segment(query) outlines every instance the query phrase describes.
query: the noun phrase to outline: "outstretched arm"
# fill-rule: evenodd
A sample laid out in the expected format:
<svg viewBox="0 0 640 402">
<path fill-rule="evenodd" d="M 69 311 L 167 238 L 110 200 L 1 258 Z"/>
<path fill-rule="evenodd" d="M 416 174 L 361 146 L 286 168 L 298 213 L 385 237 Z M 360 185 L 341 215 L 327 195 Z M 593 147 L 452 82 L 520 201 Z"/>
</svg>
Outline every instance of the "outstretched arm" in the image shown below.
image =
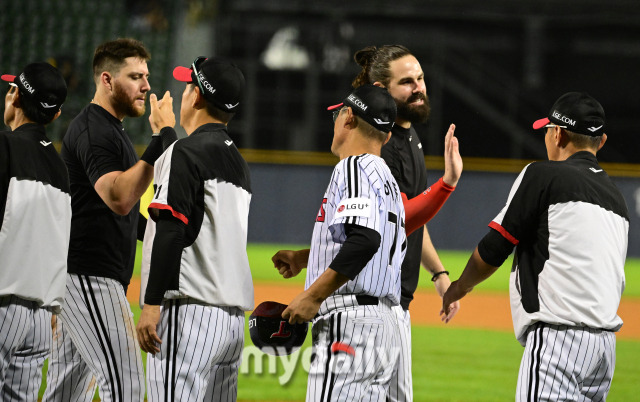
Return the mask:
<svg viewBox="0 0 640 402">
<path fill-rule="evenodd" d="M 485 262 L 480 255 L 477 247 L 476 247 L 459 279 L 451 283 L 443 298 L 443 307 L 440 313 L 445 315 L 449 314 L 451 304 L 461 299 L 473 289 L 478 284 L 482 282 L 492 275 L 498 268 Z"/>
<path fill-rule="evenodd" d="M 425 269 L 432 275 L 432 279 L 435 289 L 442 299 L 451 282 L 447 272 L 440 259 L 430 238 L 430 236 L 426 226 L 424 226 L 423 240 L 421 258 L 421 262 Z M 440 318 L 447 324 L 456 314 L 460 310 L 460 305 L 457 301 L 451 304 L 449 313 Z"/>
</svg>

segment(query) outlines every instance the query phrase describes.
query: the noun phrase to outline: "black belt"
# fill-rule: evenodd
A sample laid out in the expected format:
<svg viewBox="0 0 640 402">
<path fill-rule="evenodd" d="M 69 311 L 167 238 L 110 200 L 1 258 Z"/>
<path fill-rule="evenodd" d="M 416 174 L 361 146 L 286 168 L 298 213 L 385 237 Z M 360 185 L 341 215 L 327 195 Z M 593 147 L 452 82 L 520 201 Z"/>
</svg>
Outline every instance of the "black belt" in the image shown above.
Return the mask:
<svg viewBox="0 0 640 402">
<path fill-rule="evenodd" d="M 356 295 L 355 298 L 359 305 L 378 305 L 379 299 L 380 298 L 368 295 Z"/>
</svg>

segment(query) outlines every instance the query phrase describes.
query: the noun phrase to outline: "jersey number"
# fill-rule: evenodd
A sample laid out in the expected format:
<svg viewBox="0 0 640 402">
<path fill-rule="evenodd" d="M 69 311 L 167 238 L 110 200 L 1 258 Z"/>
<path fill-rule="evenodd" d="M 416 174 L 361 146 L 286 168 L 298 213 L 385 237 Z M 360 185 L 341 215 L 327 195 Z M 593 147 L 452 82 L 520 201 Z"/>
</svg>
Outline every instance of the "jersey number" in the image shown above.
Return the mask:
<svg viewBox="0 0 640 402">
<path fill-rule="evenodd" d="M 390 251 L 389 258 L 389 265 L 393 264 L 392 263 L 393 256 L 395 252 L 398 233 L 398 219 L 396 214 L 392 212 L 388 212 L 388 221 L 393 224 L 395 225 L 394 235 L 393 240 Z"/>
<path fill-rule="evenodd" d="M 317 215 L 316 222 L 324 222 L 325 220 L 325 206 L 327 202 L 327 198 L 323 198 L 321 206 L 319 211 Z"/>
<path fill-rule="evenodd" d="M 396 214 L 392 212 L 388 212 L 388 221 L 396 226 L 395 227 L 393 242 L 391 246 L 389 257 L 389 265 L 391 265 L 393 256 L 395 252 L 397 243 L 397 235 L 398 237 L 399 226 L 404 227 L 405 226 L 403 221 L 400 222 L 400 225 L 398 225 L 398 218 Z M 404 249 L 405 244 L 403 242 L 403 246 L 402 249 Z"/>
</svg>

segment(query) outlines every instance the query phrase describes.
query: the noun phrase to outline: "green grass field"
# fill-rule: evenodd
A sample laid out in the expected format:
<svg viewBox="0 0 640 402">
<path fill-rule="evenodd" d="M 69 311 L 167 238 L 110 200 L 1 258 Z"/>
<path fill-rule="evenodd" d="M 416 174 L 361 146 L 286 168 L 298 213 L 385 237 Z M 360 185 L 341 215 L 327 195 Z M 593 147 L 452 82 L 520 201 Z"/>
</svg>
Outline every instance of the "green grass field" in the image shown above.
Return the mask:
<svg viewBox="0 0 640 402">
<path fill-rule="evenodd" d="M 414 401 L 513 401 L 520 359 L 523 349 L 515 339 L 512 332 L 453 328 L 441 326 L 414 326 L 412 331 L 414 394 Z M 239 401 L 304 401 L 306 386 L 306 372 L 304 368 L 308 362 L 311 339 L 309 335 L 301 350 L 284 359 L 262 355 L 259 365 L 254 357 L 244 362 L 239 377 Z M 640 340 L 618 340 L 616 370 L 608 401 L 629 401 L 638 399 L 638 377 L 640 373 Z M 293 245 L 251 244 L 248 249 L 254 283 L 283 283 L 271 262 L 271 257 L 278 249 L 295 249 L 303 247 Z M 623 298 L 640 298 L 640 259 L 628 259 L 625 270 L 627 286 Z M 510 260 L 488 280 L 477 287 L 473 292 L 507 292 Z M 453 278 L 457 278 L 462 271 L 470 253 L 455 251 L 439 251 L 440 257 Z M 432 291 L 433 287 L 427 275 L 421 275 L 419 289 Z M 247 330 L 245 357 L 252 346 Z M 290 280 L 303 286 L 304 280 L 302 276 Z M 131 306 L 137 320 L 139 307 L 135 304 Z M 270 370 L 269 363 L 276 367 Z"/>
</svg>

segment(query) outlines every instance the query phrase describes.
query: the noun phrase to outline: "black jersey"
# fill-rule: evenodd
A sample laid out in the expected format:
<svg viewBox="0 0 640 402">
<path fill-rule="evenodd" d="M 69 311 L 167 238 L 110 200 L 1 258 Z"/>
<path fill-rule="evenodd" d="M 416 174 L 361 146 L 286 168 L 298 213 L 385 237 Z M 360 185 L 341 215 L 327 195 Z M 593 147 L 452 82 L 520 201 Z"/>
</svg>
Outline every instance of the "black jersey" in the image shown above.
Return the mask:
<svg viewBox="0 0 640 402">
<path fill-rule="evenodd" d="M 597 328 L 617 331 L 623 322 L 616 314 L 625 284 L 624 267 L 628 241 L 629 215 L 623 196 L 601 167 L 592 153 L 581 150 L 562 162 L 552 161 L 536 162 L 526 166 L 514 183 L 506 205 L 489 226 L 493 229 L 477 247 L 484 261 L 505 260 L 515 245 L 516 251 L 510 281 L 511 307 L 516 337 L 524 344 L 527 326 L 539 321 L 553 324 Z"/>
<path fill-rule="evenodd" d="M 142 288 L 142 298 L 149 304 L 158 304 L 164 299 L 189 297 L 210 305 L 238 307 L 246 311 L 254 308 L 253 286 L 246 248 L 251 187 L 249 167 L 228 135 L 226 125 L 209 123 L 201 126 L 187 137 L 179 140 L 170 146 L 156 162 L 154 166 L 155 195 L 149 207 L 149 218 L 143 244 L 142 279 L 144 284 L 148 273 L 150 282 Z M 163 210 L 184 224 L 183 244 L 170 244 L 169 247 L 181 248 L 179 260 L 172 267 L 163 260 L 161 266 L 151 266 L 151 253 L 156 234 L 155 221 Z"/>
<path fill-rule="evenodd" d="M 62 304 L 66 283 L 66 269 L 71 213 L 68 174 L 63 162 L 46 135 L 44 126 L 28 122 L 12 132 L 0 132 L 0 265 L 2 272 L 0 276 L 0 296 L 15 295 L 24 299 L 36 301 L 38 305 L 59 313 Z"/>
<path fill-rule="evenodd" d="M 427 174 L 422 145 L 414 128 L 405 129 L 396 124 L 393 128 L 390 140 L 382 147 L 381 156 L 385 161 L 397 182 L 401 192 L 405 193 L 409 199 L 413 198 L 423 192 L 427 187 Z M 401 279 L 401 306 L 406 310 L 413 299 L 413 295 L 417 287 L 420 271 L 423 230 L 417 230 L 407 237 L 407 248 L 405 257 L 402 264 Z"/>
<path fill-rule="evenodd" d="M 89 103 L 71 123 L 63 140 L 61 153 L 69 172 L 73 216 L 72 221 L 68 260 L 68 273 L 112 278 L 117 280 L 127 287 L 133 271 L 136 249 L 139 202 L 134 206 L 128 215 L 122 216 L 115 213 L 107 206 L 94 189 L 95 182 L 102 176 L 113 171 L 126 171 L 139 160 L 132 144 L 120 121 L 100 106 Z"/>
</svg>

